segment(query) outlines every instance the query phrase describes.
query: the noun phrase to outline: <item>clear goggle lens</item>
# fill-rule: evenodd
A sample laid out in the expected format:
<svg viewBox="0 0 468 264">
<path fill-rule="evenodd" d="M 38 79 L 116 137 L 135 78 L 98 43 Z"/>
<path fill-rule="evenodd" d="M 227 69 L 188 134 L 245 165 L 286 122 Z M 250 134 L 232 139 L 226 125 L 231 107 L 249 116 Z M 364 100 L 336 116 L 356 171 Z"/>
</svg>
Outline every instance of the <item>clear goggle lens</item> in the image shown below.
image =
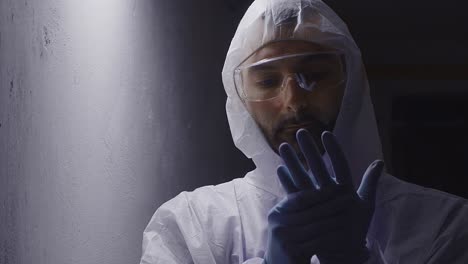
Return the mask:
<svg viewBox="0 0 468 264">
<path fill-rule="evenodd" d="M 311 92 L 316 89 L 325 89 L 332 88 L 344 83 L 346 76 L 343 57 L 339 52 L 315 52 L 311 53 L 292 54 L 279 57 L 264 59 L 254 63 L 240 66 L 235 69 L 234 78 L 237 91 L 242 99 L 250 101 L 262 101 L 276 98 L 286 87 L 290 79 L 294 80 L 300 88 Z"/>
</svg>

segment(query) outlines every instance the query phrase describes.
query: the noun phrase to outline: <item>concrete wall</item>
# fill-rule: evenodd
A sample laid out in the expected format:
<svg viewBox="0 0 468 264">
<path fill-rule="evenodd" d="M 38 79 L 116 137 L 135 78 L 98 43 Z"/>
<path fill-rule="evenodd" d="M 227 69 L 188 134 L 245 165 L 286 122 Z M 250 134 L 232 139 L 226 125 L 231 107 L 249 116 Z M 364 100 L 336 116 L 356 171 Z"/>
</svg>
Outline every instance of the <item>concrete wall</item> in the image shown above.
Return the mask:
<svg viewBox="0 0 468 264">
<path fill-rule="evenodd" d="M 236 12 L 223 2 L 199 1 L 190 5 L 192 1 L 108 0 L 91 0 L 73 1 L 51 0 L 32 1 L 0 0 L 0 263 L 5 264 L 117 264 L 140 263 L 142 231 L 159 205 L 183 190 L 191 190 L 199 186 L 223 182 L 242 175 L 250 165 L 233 146 L 224 110 L 225 96 L 221 81 L 221 69 L 226 51 L 239 18 L 232 14 Z"/>
</svg>

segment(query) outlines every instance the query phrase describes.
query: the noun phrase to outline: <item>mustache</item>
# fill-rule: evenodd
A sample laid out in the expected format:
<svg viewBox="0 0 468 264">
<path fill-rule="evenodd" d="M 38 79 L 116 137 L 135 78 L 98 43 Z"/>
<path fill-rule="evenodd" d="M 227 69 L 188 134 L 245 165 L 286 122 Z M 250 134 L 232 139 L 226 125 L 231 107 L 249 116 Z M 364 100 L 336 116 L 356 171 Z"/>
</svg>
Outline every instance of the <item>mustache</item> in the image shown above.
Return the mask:
<svg viewBox="0 0 468 264">
<path fill-rule="evenodd" d="M 279 122 L 278 123 L 274 128 L 273 130 L 275 135 L 276 135 L 281 132 L 287 128 L 291 126 L 295 126 L 306 123 L 311 124 L 321 129 L 322 131 L 327 130 L 331 130 L 333 126 L 333 124 L 323 122 L 317 118 L 313 115 L 308 113 L 302 113 L 302 114 L 285 118 Z"/>
</svg>

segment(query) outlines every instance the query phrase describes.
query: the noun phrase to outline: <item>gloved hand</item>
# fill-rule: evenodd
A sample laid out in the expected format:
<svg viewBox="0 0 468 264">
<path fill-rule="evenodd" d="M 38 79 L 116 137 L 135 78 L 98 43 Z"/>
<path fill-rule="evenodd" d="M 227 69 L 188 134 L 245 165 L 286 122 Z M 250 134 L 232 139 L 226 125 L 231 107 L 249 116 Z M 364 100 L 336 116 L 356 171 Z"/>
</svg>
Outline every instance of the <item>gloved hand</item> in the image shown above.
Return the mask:
<svg viewBox="0 0 468 264">
<path fill-rule="evenodd" d="M 369 254 L 366 245 L 366 237 L 369 225 L 373 214 L 377 183 L 383 169 L 383 162 L 379 160 L 373 162 L 366 171 L 357 192 L 353 186 L 350 172 L 346 159 L 333 134 L 329 132 L 322 133 L 322 142 L 331 160 L 336 179 L 330 176 L 315 143 L 309 133 L 305 129 L 301 129 L 295 134 L 300 147 L 312 175 L 307 172 L 291 146 L 285 142 L 280 146 L 279 152 L 284 161 L 286 166 L 280 166 L 277 171 L 280 181 L 287 193 L 286 197 L 271 209 L 268 215 L 268 236 L 267 247 L 264 259 L 265 263 L 270 264 L 282 263 L 309 264 L 312 256 L 317 255 L 321 264 L 340 263 L 362 263 L 366 261 Z"/>
</svg>

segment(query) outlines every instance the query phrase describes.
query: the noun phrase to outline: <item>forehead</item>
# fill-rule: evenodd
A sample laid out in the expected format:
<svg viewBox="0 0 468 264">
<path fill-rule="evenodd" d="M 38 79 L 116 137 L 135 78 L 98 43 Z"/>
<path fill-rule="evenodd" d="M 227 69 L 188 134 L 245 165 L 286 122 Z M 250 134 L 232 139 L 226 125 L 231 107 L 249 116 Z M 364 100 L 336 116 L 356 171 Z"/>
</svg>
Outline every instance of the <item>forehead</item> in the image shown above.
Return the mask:
<svg viewBox="0 0 468 264">
<path fill-rule="evenodd" d="M 327 46 L 320 45 L 316 43 L 304 41 L 292 40 L 287 41 L 280 41 L 271 43 L 266 45 L 262 47 L 258 50 L 246 60 L 246 63 L 254 63 L 263 59 L 279 57 L 285 55 L 301 53 L 316 52 L 332 51 L 336 50 Z"/>
</svg>

